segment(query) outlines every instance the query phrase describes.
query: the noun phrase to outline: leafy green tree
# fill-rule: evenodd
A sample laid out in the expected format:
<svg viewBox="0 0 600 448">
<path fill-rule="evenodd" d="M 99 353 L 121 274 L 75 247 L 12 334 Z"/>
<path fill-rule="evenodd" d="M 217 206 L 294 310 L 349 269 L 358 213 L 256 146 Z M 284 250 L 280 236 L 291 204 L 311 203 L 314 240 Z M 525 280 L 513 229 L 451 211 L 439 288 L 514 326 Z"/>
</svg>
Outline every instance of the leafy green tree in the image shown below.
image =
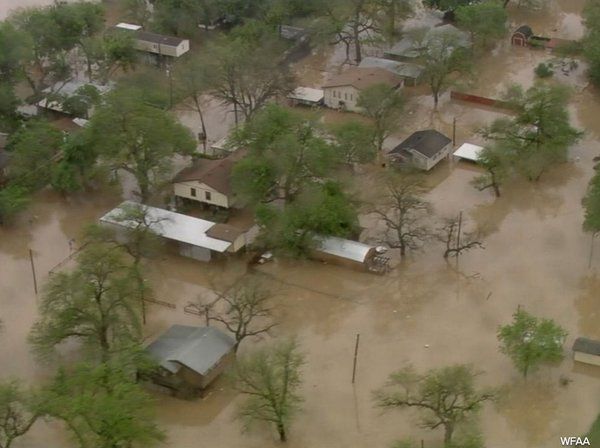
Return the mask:
<svg viewBox="0 0 600 448">
<path fill-rule="evenodd" d="M 399 28 L 400 22 L 413 14 L 416 8 L 417 2 L 413 0 L 375 0 L 377 28 L 385 37 L 391 43 L 399 34 Z"/>
<path fill-rule="evenodd" d="M 486 173 L 475 178 L 472 183 L 478 190 L 483 191 L 487 189 L 492 189 L 497 198 L 501 196 L 501 187 L 511 173 L 509 158 L 509 154 L 502 145 L 492 145 L 485 146 L 478 158 L 477 163 L 485 169 Z"/>
<path fill-rule="evenodd" d="M 464 47 L 463 36 L 455 30 L 450 29 L 445 31 L 434 33 L 430 33 L 423 51 L 421 53 L 421 62 L 424 69 L 423 76 L 429 85 L 434 99 L 434 106 L 437 110 L 440 95 L 455 81 L 454 75 L 458 73 L 464 74 L 468 72 L 470 67 L 471 54 L 470 50 Z"/>
<path fill-rule="evenodd" d="M 5 85 L 13 85 L 25 77 L 24 69 L 33 56 L 32 49 L 32 42 L 28 34 L 18 29 L 10 21 L 2 21 L 0 24 L 0 82 Z"/>
<path fill-rule="evenodd" d="M 356 234 L 358 229 L 358 221 L 356 207 L 343 191 L 338 183 L 332 181 L 328 181 L 321 185 L 317 184 L 304 188 L 302 192 L 293 203 L 287 206 L 283 210 L 263 204 L 257 211 L 257 220 L 262 230 L 259 240 L 266 246 L 283 254 L 296 257 L 307 256 L 316 243 L 319 236 L 331 236 L 348 237 Z"/>
<path fill-rule="evenodd" d="M 513 315 L 513 323 L 501 326 L 498 331 L 498 338 L 500 342 L 500 351 L 509 356 L 519 371 L 526 378 L 531 371 L 538 368 L 540 364 L 553 363 L 559 363 L 564 358 L 563 346 L 568 333 L 551 319 L 540 319 L 519 308 Z"/>
<path fill-rule="evenodd" d="M 556 164 L 566 161 L 568 153 L 568 148 L 580 138 L 582 133 L 570 126 L 568 108 L 569 90 L 563 86 L 547 85 L 536 85 L 525 91 L 519 86 L 514 86 L 508 90 L 505 96 L 514 109 L 518 111 L 518 115 L 512 119 L 503 118 L 497 120 L 483 132 L 484 136 L 495 143 L 498 148 L 505 153 L 504 159 L 508 161 L 513 170 L 531 180 L 537 181 L 547 169 Z"/>
<path fill-rule="evenodd" d="M 155 423 L 153 413 L 153 401 L 140 385 L 135 383 L 131 372 L 113 363 L 105 363 L 97 366 L 85 364 L 78 364 L 68 371 L 61 369 L 52 382 L 43 392 L 43 408 L 46 415 L 64 421 L 80 448 L 92 447 L 107 448 L 142 446 L 147 447 L 154 446 L 165 439 L 164 434 Z"/>
<path fill-rule="evenodd" d="M 9 185 L 3 188 L 0 188 L 0 225 L 6 225 L 10 223 L 17 214 L 26 208 L 30 200 L 28 191 L 24 186 L 16 185 Z"/>
<path fill-rule="evenodd" d="M 16 381 L 5 381 L 0 383 L 0 448 L 10 448 L 15 440 L 24 435 L 28 432 L 40 416 L 40 413 L 36 406 L 34 397 L 31 392 L 25 391 L 22 386 Z"/>
<path fill-rule="evenodd" d="M 453 11 L 462 6 L 471 5 L 469 4 L 477 3 L 477 1 L 473 2 L 472 0 L 424 0 L 424 5 L 430 8 L 436 9 L 444 11 Z"/>
<path fill-rule="evenodd" d="M 188 129 L 176 121 L 176 119 L 166 112 L 141 102 L 135 89 L 118 89 L 106 95 L 105 103 L 97 109 L 86 129 L 92 149 L 114 169 L 121 169 L 133 175 L 137 182 L 141 201 L 146 202 L 164 183 L 171 171 L 172 159 L 175 154 L 190 155 L 195 151 L 195 141 Z"/>
<path fill-rule="evenodd" d="M 247 428 L 253 422 L 266 422 L 274 425 L 281 441 L 285 442 L 288 438 L 289 426 L 294 415 L 298 410 L 302 399 L 298 393 L 301 383 L 301 368 L 304 363 L 304 357 L 298 350 L 296 342 L 292 340 L 280 343 L 268 349 L 263 348 L 237 361 L 234 372 L 235 388 L 247 397 L 240 409 L 240 415 L 244 420 Z"/>
<path fill-rule="evenodd" d="M 102 173 L 101 167 L 96 164 L 97 154 L 94 145 L 90 144 L 87 139 L 87 134 L 85 132 L 71 134 L 66 138 L 61 148 L 62 156 L 58 162 L 52 165 L 51 172 L 52 176 L 51 180 L 51 184 L 54 189 L 64 194 L 80 191 L 92 184 L 94 180 L 98 179 Z"/>
<path fill-rule="evenodd" d="M 284 50 L 284 44 L 278 37 L 275 31 L 263 25 L 259 25 L 253 22 L 242 27 L 238 27 L 229 36 L 218 40 L 207 49 L 207 56 L 210 63 L 211 94 L 224 103 L 233 107 L 237 124 L 239 111 L 247 121 L 270 100 L 278 95 L 287 95 L 293 88 L 293 78 L 288 68 L 282 61 Z"/>
<path fill-rule="evenodd" d="M 20 120 L 17 114 L 17 108 L 21 101 L 16 96 L 14 87 L 7 83 L 2 83 L 0 86 L 0 132 L 3 132 L 11 134 L 17 130 L 20 124 Z"/>
<path fill-rule="evenodd" d="M 40 319 L 34 324 L 29 338 L 37 352 L 42 356 L 51 353 L 55 346 L 71 338 L 79 339 L 94 355 L 99 354 L 102 360 L 106 361 L 115 353 L 136 343 L 140 336 L 139 311 L 135 288 L 136 280 L 130 267 L 125 264 L 121 252 L 110 246 L 98 245 L 89 245 L 77 258 L 77 268 L 72 272 L 60 272 L 53 275 L 46 286 L 40 304 Z"/>
<path fill-rule="evenodd" d="M 358 121 L 345 121 L 331 126 L 331 131 L 335 140 L 335 149 L 341 156 L 344 162 L 350 165 L 357 163 L 367 163 L 373 161 L 377 153 L 377 149 L 375 145 L 375 130 L 372 125 L 363 123 Z"/>
<path fill-rule="evenodd" d="M 590 65 L 588 73 L 591 79 L 596 85 L 600 85 L 600 1 L 596 0 L 591 0 L 586 3 L 583 13 L 583 15 L 586 27 L 586 33 L 583 42 L 583 52 Z"/>
<path fill-rule="evenodd" d="M 49 97 L 52 101 L 56 100 L 61 104 L 64 111 L 69 114 L 78 117 L 88 119 L 91 109 L 100 103 L 101 99 L 101 94 L 95 86 L 89 84 L 79 87 L 73 94 L 67 95 L 63 95 L 59 92 Z"/>
<path fill-rule="evenodd" d="M 508 18 L 506 10 L 495 0 L 489 0 L 479 3 L 474 3 L 458 7 L 455 12 L 456 18 L 459 25 L 470 33 L 473 43 L 484 49 L 487 48 L 496 41 L 504 37 L 507 31 L 507 22 Z"/>
<path fill-rule="evenodd" d="M 380 156 L 383 150 L 383 145 L 385 141 L 393 131 L 397 129 L 402 113 L 404 109 L 405 101 L 400 92 L 384 84 L 375 84 L 362 90 L 358 99 L 357 104 L 362 109 L 364 114 L 373 120 L 374 128 L 375 145 L 377 149 L 378 156 Z"/>
<path fill-rule="evenodd" d="M 80 45 L 85 56 L 87 67 L 88 78 L 90 82 L 96 80 L 103 84 L 107 83 L 112 75 L 118 70 L 126 72 L 134 68 L 137 61 L 137 52 L 132 34 L 125 32 L 107 32 L 102 35 L 96 35 L 82 40 Z"/>
<path fill-rule="evenodd" d="M 485 402 L 494 399 L 496 395 L 493 390 L 477 390 L 475 383 L 476 373 L 470 365 L 455 365 L 429 371 L 424 374 L 417 374 L 411 366 L 402 369 L 390 375 L 387 385 L 375 392 L 375 398 L 378 406 L 385 409 L 406 408 L 416 408 L 422 412 L 421 426 L 433 430 L 441 426 L 444 430 L 444 448 L 453 448 L 453 435 L 460 426 L 470 422 L 477 414 Z"/>
<path fill-rule="evenodd" d="M 147 27 L 152 17 L 152 12 L 149 7 L 149 4 L 147 0 L 121 0 L 120 4 L 127 19 L 134 23 L 141 25 L 143 27 Z"/>
<path fill-rule="evenodd" d="M 48 122 L 41 120 L 31 121 L 11 136 L 8 145 L 11 156 L 11 161 L 9 167 L 9 179 L 29 189 L 37 189 L 45 186 L 51 181 L 51 171 L 47 165 L 58 153 L 63 142 L 62 133 Z"/>
<path fill-rule="evenodd" d="M 585 231 L 592 232 L 594 235 L 600 232 L 600 175 L 596 173 L 591 180 L 585 197 L 583 201 L 585 216 L 583 227 Z"/>
<path fill-rule="evenodd" d="M 248 148 L 249 154 L 233 167 L 233 189 L 240 197 L 253 203 L 270 202 L 280 199 L 288 203 L 293 202 L 303 188 L 320 181 L 328 175 L 337 162 L 337 156 L 332 146 L 320 137 L 315 118 L 307 118 L 300 113 L 275 105 L 267 105 L 237 133 L 234 139 L 236 145 Z"/>
</svg>

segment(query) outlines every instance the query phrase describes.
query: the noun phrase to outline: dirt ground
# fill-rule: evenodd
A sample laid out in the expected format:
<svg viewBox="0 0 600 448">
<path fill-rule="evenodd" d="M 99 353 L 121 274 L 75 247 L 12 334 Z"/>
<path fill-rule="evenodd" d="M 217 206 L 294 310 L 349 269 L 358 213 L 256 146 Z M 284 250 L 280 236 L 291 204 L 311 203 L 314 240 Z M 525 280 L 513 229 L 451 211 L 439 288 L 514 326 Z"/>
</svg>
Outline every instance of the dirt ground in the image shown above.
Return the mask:
<svg viewBox="0 0 600 448">
<path fill-rule="evenodd" d="M 585 434 L 600 409 L 600 369 L 575 366 L 569 355 L 560 367 L 541 370 L 524 383 L 506 357 L 497 351 L 496 327 L 507 322 L 519 304 L 534 314 L 554 319 L 569 331 L 567 349 L 578 335 L 600 339 L 599 315 L 600 311 L 600 247 L 590 261 L 590 237 L 581 231 L 582 215 L 581 200 L 592 172 L 592 158 L 600 154 L 600 93 L 589 87 L 574 94 L 570 112 L 574 124 L 585 130 L 585 138 L 572 149 L 571 161 L 549 172 L 538 184 L 513 183 L 497 201 L 489 192 L 478 192 L 468 183 L 479 171 L 465 163 L 446 163 L 429 176 L 434 187 L 428 195 L 438 218 L 463 212 L 468 224 L 483 231 L 485 247 L 462 256 L 458 268 L 445 264 L 439 244 L 431 242 L 388 275 L 379 277 L 312 262 L 274 262 L 249 273 L 241 260 L 204 264 L 168 254 L 151 264 L 151 276 L 158 298 L 178 305 L 175 310 L 152 305 L 146 335 L 150 339 L 174 323 L 202 324 L 200 318 L 184 314 L 182 307 L 206 293 L 212 284 L 225 288 L 244 275 L 258 276 L 277 293 L 274 301 L 277 326 L 274 336 L 297 336 L 306 357 L 303 392 L 304 406 L 291 428 L 289 448 L 355 448 L 388 446 L 393 440 L 409 436 L 425 440 L 425 447 L 437 447 L 442 435 L 419 429 L 415 413 L 408 411 L 384 413 L 373 407 L 372 391 L 384 383 L 389 373 L 409 362 L 420 370 L 456 363 L 472 363 L 483 372 L 479 384 L 504 387 L 503 400 L 485 408 L 480 421 L 488 448 L 548 448 L 560 446 L 559 436 Z M 44 379 L 54 368 L 37 363 L 30 354 L 25 339 L 37 312 L 29 250 L 33 251 L 38 286 L 46 280 L 50 269 L 70 254 L 69 239 L 78 240 L 82 226 L 94 221 L 122 199 L 118 191 L 104 191 L 66 200 L 50 192 L 41 192 L 15 227 L 0 230 L 0 316 L 5 324 L 0 337 L 0 377 L 21 377 L 34 384 Z M 205 399 L 186 402 L 156 394 L 158 422 L 168 433 L 167 447 L 187 448 L 206 446 L 234 448 L 267 448 L 280 446 L 267 427 L 244 433 L 235 417 L 237 398 L 225 380 L 220 380 Z M 417 92 L 410 101 L 407 119 L 395 139 L 401 139 L 412 130 L 432 126 L 449 134 L 455 116 L 457 120 L 457 143 L 472 139 L 474 130 L 500 115 L 443 99 L 438 113 L 430 113 L 430 95 Z M 532 85 L 534 67 L 549 54 L 505 46 L 481 59 L 471 92 L 498 94 L 507 80 Z M 529 23 L 537 34 L 552 33 L 562 37 L 581 37 L 581 0 L 558 1 L 542 13 L 511 12 L 515 24 Z M 60 425 L 39 422 L 15 448 L 70 447 Z M 354 177 L 367 199 L 377 200 L 378 171 L 368 170 Z M 361 334 L 356 385 L 350 384 L 355 336 Z M 362 237 L 376 239 L 381 229 L 369 214 L 360 221 L 371 228 Z M 316 80 L 321 70 L 307 66 L 303 71 Z M 567 386 L 558 385 L 561 375 L 573 381 Z M 307 64 L 325 60 L 316 55 Z M 253 342 L 241 350 L 253 350 Z M 220 127 L 215 139 L 225 134 Z M 0 13 L 8 2 L 0 2 Z"/>
</svg>

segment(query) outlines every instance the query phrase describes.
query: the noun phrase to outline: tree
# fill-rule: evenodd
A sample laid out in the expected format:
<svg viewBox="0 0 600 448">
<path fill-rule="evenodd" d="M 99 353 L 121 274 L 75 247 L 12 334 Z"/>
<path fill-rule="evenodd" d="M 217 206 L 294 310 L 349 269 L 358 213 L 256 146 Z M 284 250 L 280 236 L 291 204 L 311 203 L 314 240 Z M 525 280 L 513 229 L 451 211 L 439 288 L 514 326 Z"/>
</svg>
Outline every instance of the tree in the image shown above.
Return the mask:
<svg viewBox="0 0 600 448">
<path fill-rule="evenodd" d="M 265 26 L 251 23 L 245 26 L 237 28 L 228 37 L 219 40 L 208 48 L 207 53 L 210 66 L 212 95 L 226 104 L 233 106 L 236 120 L 238 123 L 238 111 L 247 120 L 270 99 L 279 95 L 287 95 L 293 88 L 293 78 L 283 60 L 284 47 L 282 42 L 274 31 Z"/>
<path fill-rule="evenodd" d="M 505 97 L 508 102 L 518 113 L 516 117 L 512 119 L 501 118 L 496 120 L 482 132 L 485 138 L 494 142 L 500 151 L 504 152 L 504 159 L 516 173 L 524 176 L 530 180 L 537 181 L 547 169 L 556 164 L 566 161 L 568 154 L 568 148 L 581 137 L 581 133 L 570 125 L 569 120 L 568 106 L 569 93 L 568 89 L 562 86 L 548 85 L 536 85 L 525 91 L 519 86 L 513 86 L 506 92 Z"/>
<path fill-rule="evenodd" d="M 25 77 L 24 69 L 27 63 L 33 57 L 32 48 L 32 42 L 28 34 L 18 29 L 10 21 L 2 21 L 0 24 L 0 83 L 8 85 L 13 85 Z"/>
<path fill-rule="evenodd" d="M 148 24 L 152 17 L 152 13 L 150 9 L 148 0 L 122 0 L 121 3 L 127 18 L 133 22 L 138 24 L 145 28 Z"/>
<path fill-rule="evenodd" d="M 30 121 L 10 137 L 8 147 L 11 153 L 11 162 L 9 166 L 9 179 L 28 189 L 35 189 L 45 187 L 51 180 L 51 173 L 47 165 L 57 154 L 63 142 L 62 133 L 48 122 L 41 120 Z"/>
<path fill-rule="evenodd" d="M 105 34 L 91 37 L 82 40 L 80 45 L 85 57 L 87 65 L 88 78 L 91 83 L 95 78 L 102 84 L 106 84 L 114 73 L 118 70 L 125 72 L 134 68 L 137 61 L 137 51 L 135 48 L 135 42 L 132 34 L 125 32 L 106 32 Z"/>
<path fill-rule="evenodd" d="M 429 215 L 431 210 L 430 204 L 422 198 L 423 188 L 421 179 L 413 175 L 408 174 L 390 178 L 386 183 L 386 190 L 385 203 L 383 207 L 374 211 L 380 219 L 384 221 L 387 227 L 385 243 L 392 248 L 399 249 L 402 257 L 406 255 L 406 251 L 418 249 L 429 233 L 427 226 L 423 222 L 425 217 Z"/>
<path fill-rule="evenodd" d="M 501 196 L 501 187 L 503 183 L 510 174 L 510 165 L 507 159 L 507 153 L 501 145 L 492 145 L 485 146 L 477 158 L 477 163 L 485 169 L 486 173 L 475 178 L 472 183 L 478 190 L 483 191 L 487 189 L 493 189 L 494 193 L 497 198 Z"/>
<path fill-rule="evenodd" d="M 373 161 L 377 153 L 377 149 L 375 145 L 375 130 L 372 125 L 350 120 L 332 126 L 331 131 L 335 140 L 336 151 L 340 154 L 344 162 L 350 165 L 361 163 L 367 163 Z"/>
<path fill-rule="evenodd" d="M 15 381 L 6 381 L 0 383 L 0 448 L 10 448 L 15 440 L 28 432 L 40 416 L 39 411 L 35 406 L 35 400 L 32 394 L 25 391 L 19 383 Z"/>
<path fill-rule="evenodd" d="M 377 17 L 378 25 L 377 27 L 390 43 L 398 36 L 399 22 L 407 18 L 414 12 L 417 3 L 412 0 L 376 0 L 376 4 L 378 9 L 376 17 Z"/>
<path fill-rule="evenodd" d="M 445 250 L 443 256 L 445 260 L 451 256 L 454 257 L 458 260 L 459 256 L 463 253 L 474 248 L 484 248 L 483 243 L 479 239 L 477 232 L 465 232 L 463 228 L 462 214 L 461 212 L 457 218 L 448 218 L 444 220 L 444 224 L 440 231 L 439 238 L 445 245 Z"/>
<path fill-rule="evenodd" d="M 233 167 L 233 189 L 240 198 L 255 204 L 272 202 L 281 199 L 287 203 L 293 202 L 304 188 L 322 181 L 336 164 L 337 158 L 334 148 L 320 136 L 316 117 L 307 119 L 304 115 L 277 105 L 268 105 L 240 129 L 234 137 L 235 145 L 248 148 L 248 155 Z"/>
<path fill-rule="evenodd" d="M 422 413 L 421 426 L 432 430 L 442 426 L 444 430 L 444 448 L 452 447 L 453 436 L 457 428 L 472 419 L 480 409 L 483 403 L 495 399 L 495 392 L 491 390 L 477 390 L 475 386 L 475 378 L 477 374 L 470 365 L 456 365 L 438 369 L 434 369 L 422 374 L 416 373 L 412 367 L 407 367 L 390 375 L 387 385 L 375 392 L 375 398 L 378 406 L 385 409 L 402 408 L 418 408 Z"/>
<path fill-rule="evenodd" d="M 112 229 L 99 225 L 93 225 L 88 228 L 86 234 L 86 241 L 93 243 L 103 243 L 115 246 L 128 254 L 132 260 L 132 274 L 136 281 L 136 290 L 142 312 L 142 322 L 146 324 L 146 298 L 150 292 L 145 280 L 144 268 L 142 264 L 143 259 L 155 256 L 162 246 L 162 241 L 155 229 L 161 226 L 165 219 L 151 216 L 147 207 L 139 204 L 126 204 L 111 218 L 115 221 L 124 224 L 125 231 L 118 233 Z"/>
<path fill-rule="evenodd" d="M 468 5 L 473 3 L 477 3 L 470 0 L 424 0 L 424 5 L 430 8 L 437 9 L 443 11 L 453 11 L 462 6 Z"/>
<path fill-rule="evenodd" d="M 209 305 L 190 304 L 200 311 L 204 309 L 208 310 L 207 319 L 208 324 L 211 320 L 219 322 L 234 336 L 236 342 L 235 348 L 236 352 L 243 340 L 247 338 L 259 336 L 270 331 L 277 324 L 269 322 L 272 313 L 268 305 L 268 301 L 271 297 L 271 292 L 257 281 L 249 280 L 236 285 L 225 293 L 217 293 L 217 299 Z M 225 310 L 221 312 L 215 310 L 220 301 L 225 303 Z"/>
<path fill-rule="evenodd" d="M 583 13 L 584 20 L 586 27 L 586 33 L 583 42 L 583 52 L 590 65 L 588 73 L 591 79 L 596 85 L 600 84 L 600 1 L 594 0 L 586 2 L 586 3 Z"/>
<path fill-rule="evenodd" d="M 86 130 L 89 134 L 89 141 L 100 158 L 107 161 L 113 169 L 121 169 L 133 175 L 137 182 L 141 201 L 146 202 L 158 189 L 170 174 L 172 158 L 175 154 L 191 155 L 196 147 L 195 142 L 189 131 L 166 112 L 141 102 L 135 89 L 117 89 L 107 95 L 105 103 L 97 109 Z"/>
<path fill-rule="evenodd" d="M 244 419 L 246 428 L 252 423 L 258 421 L 266 422 L 275 425 L 279 438 L 283 443 L 287 440 L 290 422 L 297 411 L 302 400 L 298 393 L 301 383 L 301 368 L 304 362 L 304 357 L 299 351 L 294 340 L 280 343 L 268 349 L 263 348 L 250 355 L 238 360 L 234 369 L 235 389 L 248 397 L 240 408 L 240 416 Z"/>
<path fill-rule="evenodd" d="M 434 106 L 437 110 L 440 95 L 453 83 L 452 75 L 456 73 L 465 73 L 469 70 L 470 50 L 464 47 L 464 37 L 457 31 L 451 29 L 433 33 L 428 33 L 421 54 L 423 69 L 423 77 L 428 83 L 432 92 L 434 100 Z"/>
<path fill-rule="evenodd" d="M 583 229 L 595 235 L 600 231 L 600 175 L 596 173 L 591 180 L 586 194 L 583 201 L 585 216 L 583 225 Z"/>
<path fill-rule="evenodd" d="M 455 13 L 458 24 L 469 32 L 471 36 L 471 40 L 482 49 L 488 48 L 490 44 L 502 38 L 506 33 L 507 29 L 506 25 L 508 18 L 506 10 L 495 0 L 489 0 L 479 3 L 475 3 L 461 6 L 456 9 Z"/>
<path fill-rule="evenodd" d="M 140 385 L 135 383 L 130 372 L 117 365 L 104 363 L 97 366 L 86 364 L 77 364 L 69 372 L 61 369 L 43 394 L 43 407 L 45 414 L 65 422 L 81 448 L 91 447 L 106 448 L 141 446 L 152 446 L 165 439 L 163 432 L 157 426 L 152 415 L 153 401 Z"/>
<path fill-rule="evenodd" d="M 87 139 L 88 133 L 84 132 L 71 134 L 65 137 L 61 149 L 62 156 L 58 162 L 52 165 L 51 172 L 51 184 L 54 189 L 64 194 L 82 190 L 92 184 L 94 180 L 98 178 L 103 171 L 95 164 L 98 156 L 95 146 L 89 143 Z"/>
<path fill-rule="evenodd" d="M 16 215 L 27 207 L 29 203 L 29 198 L 28 191 L 24 186 L 16 185 L 9 185 L 0 189 L 0 225 L 8 225 Z"/>
<path fill-rule="evenodd" d="M 40 304 L 40 319 L 34 324 L 29 338 L 37 352 L 41 355 L 49 354 L 55 346 L 71 338 L 79 339 L 94 355 L 99 353 L 101 359 L 105 362 L 115 353 L 136 343 L 139 339 L 140 329 L 135 288 L 136 280 L 131 269 L 123 261 L 121 253 L 112 247 L 101 245 L 89 245 L 77 258 L 78 266 L 72 273 L 60 272 L 53 275 L 46 286 Z"/>
<path fill-rule="evenodd" d="M 208 94 L 211 87 L 211 74 L 209 68 L 209 63 L 204 56 L 200 57 L 194 56 L 179 64 L 175 68 L 175 73 L 174 77 L 181 97 L 189 99 L 193 110 L 197 112 L 201 123 L 202 143 L 206 152 L 206 143 L 208 139 L 208 135 L 203 112 L 205 103 L 205 95 Z"/>
<path fill-rule="evenodd" d="M 372 119 L 374 124 L 374 130 L 375 144 L 378 156 L 380 156 L 383 150 L 383 145 L 385 141 L 393 131 L 397 129 L 400 118 L 404 108 L 405 101 L 400 92 L 384 84 L 375 84 L 362 90 L 358 99 L 357 104 L 363 110 L 364 114 Z"/>
<path fill-rule="evenodd" d="M 519 371 L 526 378 L 528 373 L 538 368 L 540 364 L 551 363 L 559 363 L 564 358 L 563 345 L 568 333 L 551 319 L 539 319 L 519 307 L 513 315 L 513 323 L 499 327 L 498 334 L 501 352 L 509 356 Z"/>
</svg>

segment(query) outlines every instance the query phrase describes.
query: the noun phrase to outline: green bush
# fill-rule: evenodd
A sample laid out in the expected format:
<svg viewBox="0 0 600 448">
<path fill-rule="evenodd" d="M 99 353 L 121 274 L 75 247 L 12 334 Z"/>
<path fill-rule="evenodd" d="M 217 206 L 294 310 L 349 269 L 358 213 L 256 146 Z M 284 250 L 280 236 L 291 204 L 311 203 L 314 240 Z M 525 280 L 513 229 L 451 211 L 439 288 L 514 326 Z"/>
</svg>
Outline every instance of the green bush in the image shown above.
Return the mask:
<svg viewBox="0 0 600 448">
<path fill-rule="evenodd" d="M 534 71 L 536 75 L 537 76 L 541 78 L 548 78 L 552 76 L 553 76 L 554 72 L 552 69 L 550 64 L 542 63 L 540 63 L 535 69 Z"/>
</svg>

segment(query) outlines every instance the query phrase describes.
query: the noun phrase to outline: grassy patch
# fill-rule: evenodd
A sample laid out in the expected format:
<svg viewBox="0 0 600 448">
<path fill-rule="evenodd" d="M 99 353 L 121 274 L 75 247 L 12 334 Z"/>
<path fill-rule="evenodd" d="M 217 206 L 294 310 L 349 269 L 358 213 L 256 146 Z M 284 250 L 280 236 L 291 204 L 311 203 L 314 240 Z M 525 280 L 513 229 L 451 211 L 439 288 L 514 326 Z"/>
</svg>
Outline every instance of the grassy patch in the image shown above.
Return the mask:
<svg viewBox="0 0 600 448">
<path fill-rule="evenodd" d="M 589 439 L 592 446 L 595 446 L 595 443 L 600 443 L 600 414 L 593 424 L 590 431 L 587 435 Z"/>
</svg>

